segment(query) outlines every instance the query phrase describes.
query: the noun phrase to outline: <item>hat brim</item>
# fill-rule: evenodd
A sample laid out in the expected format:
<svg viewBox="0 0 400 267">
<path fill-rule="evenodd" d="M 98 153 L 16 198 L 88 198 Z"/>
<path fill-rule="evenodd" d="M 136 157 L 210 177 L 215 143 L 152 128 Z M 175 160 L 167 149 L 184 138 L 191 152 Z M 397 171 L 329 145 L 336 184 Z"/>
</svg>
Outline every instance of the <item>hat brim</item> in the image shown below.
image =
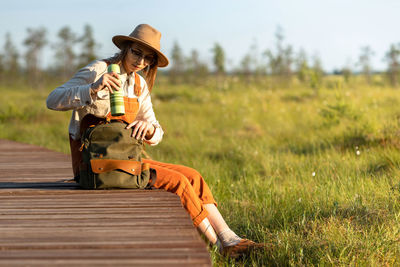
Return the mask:
<svg viewBox="0 0 400 267">
<path fill-rule="evenodd" d="M 139 43 L 143 45 L 157 53 L 158 57 L 158 62 L 157 66 L 160 67 L 166 67 L 169 63 L 169 61 L 167 57 L 160 51 L 148 43 L 140 39 L 135 38 L 128 36 L 121 35 L 117 35 L 112 38 L 113 43 L 119 48 L 121 49 L 122 42 L 123 43 L 127 41 Z"/>
</svg>

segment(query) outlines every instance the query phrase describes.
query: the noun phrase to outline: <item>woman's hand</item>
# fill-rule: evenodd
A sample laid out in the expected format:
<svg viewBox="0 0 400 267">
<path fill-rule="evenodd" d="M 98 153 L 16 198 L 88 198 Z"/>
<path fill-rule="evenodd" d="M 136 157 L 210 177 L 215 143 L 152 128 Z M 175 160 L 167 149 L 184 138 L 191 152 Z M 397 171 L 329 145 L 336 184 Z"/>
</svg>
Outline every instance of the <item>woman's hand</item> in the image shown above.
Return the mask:
<svg viewBox="0 0 400 267">
<path fill-rule="evenodd" d="M 91 94 L 95 94 L 100 91 L 106 89 L 111 93 L 113 93 L 113 90 L 120 90 L 121 88 L 121 82 L 120 82 L 118 74 L 114 72 L 110 73 L 106 73 L 99 78 L 96 82 L 92 84 L 91 89 Z"/>
<path fill-rule="evenodd" d="M 135 121 L 127 126 L 126 129 L 129 129 L 133 127 L 133 131 L 131 136 L 136 138 L 138 140 L 150 139 L 154 133 L 155 132 L 155 128 L 154 125 L 146 121 L 137 120 L 139 121 Z"/>
</svg>

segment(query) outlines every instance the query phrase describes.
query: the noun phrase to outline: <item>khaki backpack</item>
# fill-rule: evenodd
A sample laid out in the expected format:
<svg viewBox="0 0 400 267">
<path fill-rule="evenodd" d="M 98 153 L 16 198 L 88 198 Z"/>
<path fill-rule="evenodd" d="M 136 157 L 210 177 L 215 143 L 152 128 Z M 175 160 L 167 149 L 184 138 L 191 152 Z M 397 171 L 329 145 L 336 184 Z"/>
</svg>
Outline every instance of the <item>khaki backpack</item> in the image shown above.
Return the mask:
<svg viewBox="0 0 400 267">
<path fill-rule="evenodd" d="M 81 150 L 82 154 L 82 162 L 80 168 L 80 177 L 79 182 L 80 186 L 86 189 L 128 188 L 135 189 L 143 189 L 150 186 L 149 181 L 154 184 L 156 176 L 155 170 L 149 168 L 149 164 L 142 162 L 141 154 L 143 149 L 143 142 L 131 136 L 133 129 L 126 129 L 126 123 L 116 121 L 111 122 L 88 127 L 81 138 L 82 144 Z"/>
</svg>

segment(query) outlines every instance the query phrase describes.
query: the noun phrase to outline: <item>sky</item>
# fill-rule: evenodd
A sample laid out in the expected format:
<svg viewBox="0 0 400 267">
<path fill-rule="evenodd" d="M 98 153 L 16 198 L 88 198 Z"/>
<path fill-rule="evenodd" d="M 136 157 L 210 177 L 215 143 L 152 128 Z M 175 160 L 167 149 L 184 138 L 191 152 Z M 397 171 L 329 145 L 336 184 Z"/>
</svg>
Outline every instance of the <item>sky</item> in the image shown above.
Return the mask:
<svg viewBox="0 0 400 267">
<path fill-rule="evenodd" d="M 118 50 L 110 40 L 115 35 L 129 35 L 138 24 L 145 23 L 152 25 L 162 33 L 161 49 L 169 58 L 175 41 L 179 44 L 185 55 L 189 55 L 192 49 L 197 49 L 203 61 L 212 64 L 212 54 L 211 50 L 215 43 L 219 43 L 225 50 L 228 69 L 238 68 L 244 55 L 250 51 L 250 47 L 256 45 L 260 54 L 267 49 L 273 49 L 275 44 L 275 34 L 277 27 L 282 27 L 286 43 L 292 45 L 295 52 L 303 48 L 310 57 L 318 54 L 326 71 L 343 68 L 346 64 L 355 69 L 362 47 L 369 45 L 374 52 L 372 63 L 374 70 L 384 70 L 387 66 L 384 57 L 391 44 L 400 44 L 400 1 L 396 0 L 263 0 L 204 0 L 200 1 L 156 0 L 137 1 L 127 0 L 114 0 L 110 1 L 98 0 L 0 0 L 0 41 L 0 53 L 3 53 L 4 37 L 8 31 L 21 54 L 24 52 L 23 41 L 27 34 L 27 28 L 45 27 L 48 31 L 48 39 L 50 43 L 57 43 L 57 33 L 63 26 L 69 26 L 76 34 L 82 34 L 85 23 L 91 25 L 94 30 L 95 39 L 101 45 L 97 51 L 99 58 L 111 56 Z M 54 51 L 49 45 L 43 55 L 43 66 L 51 65 Z"/>
</svg>

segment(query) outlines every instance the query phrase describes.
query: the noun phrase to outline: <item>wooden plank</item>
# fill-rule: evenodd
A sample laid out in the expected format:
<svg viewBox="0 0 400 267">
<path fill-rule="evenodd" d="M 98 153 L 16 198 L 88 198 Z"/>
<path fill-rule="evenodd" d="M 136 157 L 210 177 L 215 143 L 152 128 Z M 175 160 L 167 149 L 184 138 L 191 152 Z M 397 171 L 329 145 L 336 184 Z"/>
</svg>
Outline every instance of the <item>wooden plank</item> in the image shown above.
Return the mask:
<svg viewBox="0 0 400 267">
<path fill-rule="evenodd" d="M 121 211 L 117 209 L 97 208 L 96 210 L 86 209 L 79 207 L 72 210 L 70 209 L 48 208 L 50 209 L 38 209 L 26 208 L 18 209 L 0 208 L 0 215 L 27 215 L 31 214 L 44 215 L 69 214 L 99 214 L 97 213 L 106 214 L 117 214 L 121 213 Z M 181 212 L 181 208 L 173 205 L 165 207 L 155 207 L 150 205 L 146 207 L 140 207 L 124 208 L 122 212 L 129 212 L 130 213 L 135 212 L 135 213 L 139 212 L 143 212 L 147 211 L 151 213 Z"/>
<path fill-rule="evenodd" d="M 189 216 L 182 207 L 178 197 L 162 190 L 83 190 L 70 180 L 72 176 L 69 156 L 31 145 L 22 144 L 10 141 L 0 140 L 0 266 L 137 266 L 211 266 L 210 256 L 203 241 L 193 226 Z"/>
<path fill-rule="evenodd" d="M 137 259 L 133 258 L 125 259 L 109 259 L 105 260 L 101 258 L 99 259 L 96 258 L 90 259 L 29 259 L 5 260 L 0 262 L 0 266 L 64 266 L 68 267 L 75 266 L 140 266 L 152 266 L 156 267 L 163 266 L 168 267 L 166 266 L 176 267 L 180 266 L 184 267 L 191 266 L 210 266 L 209 262 L 202 258 L 199 259 L 191 257 L 189 257 L 182 259 L 157 259 L 153 258 L 151 262 L 147 259 Z"/>
<path fill-rule="evenodd" d="M 83 259 L 93 258 L 109 260 L 110 259 L 128 259 L 132 258 L 139 259 L 145 259 L 148 255 L 152 255 L 153 258 L 162 259 L 186 259 L 187 257 L 202 258 L 202 253 L 201 249 L 194 247 L 189 247 L 184 249 L 168 248 L 142 248 L 139 250 L 132 250 L 130 255 L 126 255 L 126 250 L 117 248 L 109 249 L 104 249 L 100 248 L 94 249 L 82 249 L 77 256 L 76 254 L 76 250 L 72 249 L 59 249 L 37 250 L 22 251 L 14 250 L 4 250 L 0 251 L 0 258 L 5 259 L 28 259 L 32 258 L 43 259 L 70 259 L 68 258 Z M 182 253 L 183 250 L 186 253 Z"/>
</svg>

